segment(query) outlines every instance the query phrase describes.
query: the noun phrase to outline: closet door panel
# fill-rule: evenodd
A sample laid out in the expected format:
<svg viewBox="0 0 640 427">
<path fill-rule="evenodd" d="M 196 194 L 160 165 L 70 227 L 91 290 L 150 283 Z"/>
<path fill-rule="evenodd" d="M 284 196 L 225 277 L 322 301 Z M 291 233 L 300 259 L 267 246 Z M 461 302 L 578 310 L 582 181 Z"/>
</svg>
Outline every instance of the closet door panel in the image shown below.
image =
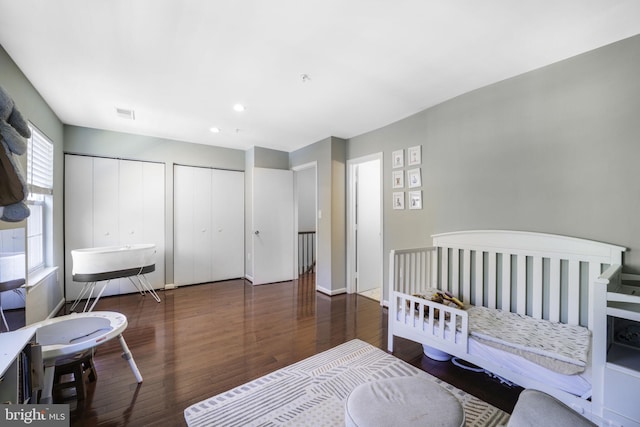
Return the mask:
<svg viewBox="0 0 640 427">
<path fill-rule="evenodd" d="M 93 215 L 94 219 L 93 230 L 93 247 L 114 246 L 119 245 L 120 236 L 119 223 L 119 161 L 116 159 L 100 158 L 93 158 Z M 114 279 L 109 282 L 102 296 L 119 294 L 121 279 Z"/>
<path fill-rule="evenodd" d="M 156 255 L 155 262 L 156 270 L 152 273 L 147 275 L 147 278 L 154 288 L 164 288 L 165 282 L 165 230 L 165 164 L 144 162 L 142 166 L 143 170 L 142 175 L 143 188 L 142 195 L 142 207 L 144 220 L 141 225 L 141 230 L 143 241 L 156 244 Z"/>
<path fill-rule="evenodd" d="M 142 162 L 119 160 L 118 188 L 119 199 L 118 208 L 119 230 L 118 245 L 124 246 L 139 243 L 148 243 L 142 241 L 141 229 L 144 220 L 143 211 L 142 194 L 143 190 L 142 181 Z M 124 294 L 138 291 L 128 278 L 119 279 L 119 293 Z"/>
<path fill-rule="evenodd" d="M 212 272 L 212 280 L 222 280 L 243 277 L 244 273 L 244 173 L 236 171 L 212 170 L 212 206 L 211 215 L 213 236 L 211 260 Z"/>
<path fill-rule="evenodd" d="M 93 241 L 94 247 L 111 246 L 118 245 L 119 241 L 119 221 L 118 217 L 119 213 L 118 209 L 119 199 L 119 165 L 118 161 L 114 159 L 94 158 L 93 179 L 93 214 L 94 218 Z"/>
<path fill-rule="evenodd" d="M 144 241 L 143 230 L 143 225 L 145 220 L 144 211 L 143 194 L 144 190 L 143 185 L 143 163 L 134 161 L 120 161 L 119 170 L 119 204 L 118 208 L 119 228 L 120 232 L 119 241 L 120 245 L 129 245 L 139 243 L 152 243 Z"/>
<path fill-rule="evenodd" d="M 93 157 L 73 155 L 65 155 L 65 194 L 64 198 L 65 204 L 64 214 L 65 226 L 65 291 L 67 300 L 74 301 L 81 289 L 83 284 L 72 280 L 72 274 L 73 264 L 70 250 L 93 247 Z"/>
<path fill-rule="evenodd" d="M 194 216 L 194 247 L 192 251 L 194 259 L 194 283 L 204 283 L 211 280 L 211 264 L 212 242 L 211 217 L 212 186 L 211 175 L 211 170 L 204 168 L 195 168 L 193 185 L 196 189 L 193 206 Z"/>
<path fill-rule="evenodd" d="M 144 243 L 152 243 L 156 245 L 155 271 L 145 275 L 154 288 L 164 288 L 164 165 L 149 162 L 121 160 L 119 174 L 119 209 L 120 245 L 128 245 Z M 128 278 L 120 281 L 120 293 L 129 293 L 138 291 Z"/>
<path fill-rule="evenodd" d="M 72 267 L 71 250 L 81 248 L 107 246 L 118 246 L 139 243 L 156 243 L 156 272 L 147 275 L 154 287 L 159 288 L 164 287 L 164 165 L 140 161 L 132 161 L 84 156 L 65 155 L 65 280 L 67 300 L 74 301 L 83 285 L 72 281 L 71 277 Z M 127 278 L 111 280 L 104 295 L 138 292 Z"/>
<path fill-rule="evenodd" d="M 176 285 L 180 286 L 194 283 L 194 255 L 193 255 L 195 243 L 194 233 L 195 229 L 194 224 L 194 201 L 196 189 L 193 184 L 194 180 L 194 168 L 182 166 L 174 166 L 174 281 Z"/>
<path fill-rule="evenodd" d="M 240 277 L 244 277 L 244 173 L 196 167 L 176 166 L 174 170 L 174 258 L 175 284 L 180 285 L 203 283 Z"/>
</svg>

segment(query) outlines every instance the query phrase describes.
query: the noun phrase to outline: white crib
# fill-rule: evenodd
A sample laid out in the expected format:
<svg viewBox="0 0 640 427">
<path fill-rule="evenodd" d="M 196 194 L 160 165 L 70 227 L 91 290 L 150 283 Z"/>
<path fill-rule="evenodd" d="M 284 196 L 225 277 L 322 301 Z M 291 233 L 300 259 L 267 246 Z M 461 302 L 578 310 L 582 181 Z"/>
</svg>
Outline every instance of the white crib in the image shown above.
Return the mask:
<svg viewBox="0 0 640 427">
<path fill-rule="evenodd" d="M 433 247 L 390 251 L 389 335 L 388 349 L 393 352 L 394 336 L 406 338 L 465 360 L 518 385 L 547 392 L 563 401 L 588 418 L 601 422 L 601 373 L 605 351 L 602 334 L 606 334 L 606 326 L 594 324 L 604 322 L 602 313 L 606 311 L 606 299 L 594 299 L 594 293 L 611 280 L 619 280 L 624 248 L 609 244 L 563 236 L 529 232 L 494 230 L 478 230 L 433 235 Z M 591 348 L 582 373 L 561 374 L 514 354 L 500 350 L 477 339 L 470 324 L 475 308 L 460 309 L 442 305 L 413 295 L 428 292 L 430 288 L 451 292 L 468 305 L 500 310 L 499 315 L 511 313 L 535 322 L 539 319 L 557 326 L 586 332 Z M 594 351 L 590 341 L 602 346 Z"/>
</svg>

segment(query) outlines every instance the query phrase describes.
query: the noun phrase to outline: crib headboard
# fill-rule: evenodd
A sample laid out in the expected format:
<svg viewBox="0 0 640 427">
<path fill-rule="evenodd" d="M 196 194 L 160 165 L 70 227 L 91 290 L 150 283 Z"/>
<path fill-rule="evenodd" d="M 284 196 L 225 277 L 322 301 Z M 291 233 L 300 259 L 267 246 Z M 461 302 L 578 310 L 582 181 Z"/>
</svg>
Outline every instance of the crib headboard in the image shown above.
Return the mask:
<svg viewBox="0 0 640 427">
<path fill-rule="evenodd" d="M 581 324 L 590 328 L 592 324 L 590 305 L 591 284 L 607 266 L 622 263 L 623 247 L 594 241 L 544 233 L 498 230 L 478 230 L 437 234 L 432 236 L 439 265 L 435 268 L 430 268 L 430 286 L 451 291 L 467 302 L 529 315 L 533 317 L 573 324 Z"/>
</svg>

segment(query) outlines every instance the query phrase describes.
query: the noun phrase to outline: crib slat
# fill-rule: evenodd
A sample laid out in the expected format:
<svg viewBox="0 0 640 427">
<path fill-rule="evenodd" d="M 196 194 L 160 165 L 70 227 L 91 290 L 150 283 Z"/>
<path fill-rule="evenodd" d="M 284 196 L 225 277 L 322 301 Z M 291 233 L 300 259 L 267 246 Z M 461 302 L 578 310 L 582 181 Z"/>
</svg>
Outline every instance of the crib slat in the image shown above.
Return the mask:
<svg viewBox="0 0 640 427">
<path fill-rule="evenodd" d="M 579 324 L 579 304 L 580 300 L 579 296 L 580 274 L 580 270 L 579 261 L 575 260 L 569 260 L 568 277 L 568 303 L 567 314 L 568 316 L 567 323 L 573 325 Z"/>
<path fill-rule="evenodd" d="M 427 257 L 428 253 L 427 250 L 423 250 L 421 251 L 420 252 L 420 276 L 419 281 L 421 289 L 424 289 L 425 285 L 429 284 L 428 283 L 427 278 L 428 268 L 427 261 Z"/>
<path fill-rule="evenodd" d="M 454 312 L 450 312 L 449 328 L 450 330 L 449 337 L 446 339 L 452 343 L 455 343 L 456 337 L 456 329 L 457 319 L 458 315 Z"/>
<path fill-rule="evenodd" d="M 404 293 L 410 293 L 410 289 L 408 289 L 406 281 L 406 269 L 405 264 L 406 256 L 403 254 L 397 254 L 396 263 L 398 267 L 397 276 L 398 281 L 399 285 L 399 289 L 398 290 Z"/>
<path fill-rule="evenodd" d="M 484 285 L 483 281 L 484 275 L 484 266 L 483 251 L 475 251 L 475 289 L 475 305 L 484 305 Z"/>
<path fill-rule="evenodd" d="M 591 286 L 594 282 L 601 274 L 601 263 L 591 262 L 589 264 L 589 286 Z M 587 325 L 590 330 L 593 330 L 594 323 L 593 314 L 593 310 L 588 309 L 588 314 L 588 325 Z M 591 300 L 591 295 L 588 295 L 589 300 Z M 589 290 L 586 291 L 589 292 Z"/>
<path fill-rule="evenodd" d="M 543 273 L 542 268 L 543 266 L 542 257 L 536 255 L 533 259 L 532 284 L 532 317 L 538 319 L 542 319 L 542 305 L 543 283 Z"/>
<path fill-rule="evenodd" d="M 428 335 L 433 335 L 434 333 L 434 311 L 436 310 L 430 309 L 429 308 L 428 317 L 428 326 L 427 324 L 428 330 Z"/>
<path fill-rule="evenodd" d="M 443 246 L 441 256 L 441 281 L 439 289 L 445 290 L 449 290 L 448 268 L 449 264 L 449 248 Z"/>
<path fill-rule="evenodd" d="M 409 283 L 410 288 L 412 291 L 412 293 L 416 293 L 418 289 L 417 290 L 415 274 L 416 272 L 416 254 L 414 253 L 410 253 L 408 259 L 408 273 Z"/>
<path fill-rule="evenodd" d="M 430 287 L 435 288 L 437 284 L 437 266 L 436 264 L 438 256 L 438 248 L 434 248 L 430 253 L 429 269 L 430 273 Z"/>
<path fill-rule="evenodd" d="M 511 255 L 503 252 L 502 257 L 502 303 L 501 308 L 505 311 L 511 311 Z"/>
<path fill-rule="evenodd" d="M 553 322 L 560 322 L 560 282 L 561 278 L 560 273 L 560 264 L 561 260 L 558 258 L 550 258 L 550 281 L 549 288 L 550 286 L 549 297 L 549 320 Z"/>
<path fill-rule="evenodd" d="M 489 252 L 488 255 L 488 302 L 487 307 L 494 309 L 496 308 L 497 294 L 497 279 L 496 275 L 497 261 L 497 256 L 496 252 Z"/>
<path fill-rule="evenodd" d="M 471 282 L 470 278 L 471 270 L 471 263 L 470 250 L 466 249 L 463 252 L 463 284 L 462 295 L 464 303 L 469 303 L 471 299 Z"/>
<path fill-rule="evenodd" d="M 445 310 L 439 310 L 438 323 L 438 337 L 444 339 L 445 333 L 445 322 L 446 324 L 445 317 Z M 430 310 L 430 312 L 432 311 L 434 310 Z"/>
<path fill-rule="evenodd" d="M 524 315 L 526 314 L 526 256 L 522 255 L 517 255 L 517 280 L 516 293 L 517 308 L 516 312 L 519 314 Z"/>
<path fill-rule="evenodd" d="M 459 250 L 454 248 L 451 255 L 451 285 L 450 290 L 455 297 L 460 297 L 460 293 L 459 270 Z"/>
<path fill-rule="evenodd" d="M 418 316 L 416 320 L 417 323 L 421 330 L 424 330 L 424 320 L 423 322 L 424 316 L 424 311 L 425 307 L 423 304 L 419 304 Z"/>
<path fill-rule="evenodd" d="M 419 253 L 414 253 L 412 256 L 412 285 L 415 292 L 419 292 L 421 289 L 419 278 L 421 265 L 420 264 Z"/>
</svg>

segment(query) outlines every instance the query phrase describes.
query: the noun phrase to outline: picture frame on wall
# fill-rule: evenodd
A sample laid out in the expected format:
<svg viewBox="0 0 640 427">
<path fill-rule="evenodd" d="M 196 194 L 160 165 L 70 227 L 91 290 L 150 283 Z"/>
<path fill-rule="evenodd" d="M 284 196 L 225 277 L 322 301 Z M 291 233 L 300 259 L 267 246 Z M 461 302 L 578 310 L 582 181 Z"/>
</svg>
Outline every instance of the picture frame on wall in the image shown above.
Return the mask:
<svg viewBox="0 0 640 427">
<path fill-rule="evenodd" d="M 392 152 L 392 162 L 393 168 L 399 168 L 404 166 L 404 151 L 405 150 L 401 149 Z"/>
<path fill-rule="evenodd" d="M 422 209 L 422 191 L 420 190 L 418 191 L 413 191 L 409 192 L 409 209 Z"/>
<path fill-rule="evenodd" d="M 405 200 L 404 192 L 394 192 L 393 195 L 393 209 L 396 210 L 403 210 L 404 208 L 404 198 Z"/>
<path fill-rule="evenodd" d="M 420 165 L 421 163 L 421 147 L 420 145 L 408 148 L 408 164 L 409 166 Z"/>
<path fill-rule="evenodd" d="M 412 169 L 409 169 L 407 172 L 408 187 L 411 188 L 421 187 L 421 172 L 420 168 L 416 168 Z"/>
<path fill-rule="evenodd" d="M 403 170 L 399 170 L 397 171 L 393 171 L 392 174 L 393 181 L 392 188 L 404 188 L 404 172 Z"/>
</svg>

